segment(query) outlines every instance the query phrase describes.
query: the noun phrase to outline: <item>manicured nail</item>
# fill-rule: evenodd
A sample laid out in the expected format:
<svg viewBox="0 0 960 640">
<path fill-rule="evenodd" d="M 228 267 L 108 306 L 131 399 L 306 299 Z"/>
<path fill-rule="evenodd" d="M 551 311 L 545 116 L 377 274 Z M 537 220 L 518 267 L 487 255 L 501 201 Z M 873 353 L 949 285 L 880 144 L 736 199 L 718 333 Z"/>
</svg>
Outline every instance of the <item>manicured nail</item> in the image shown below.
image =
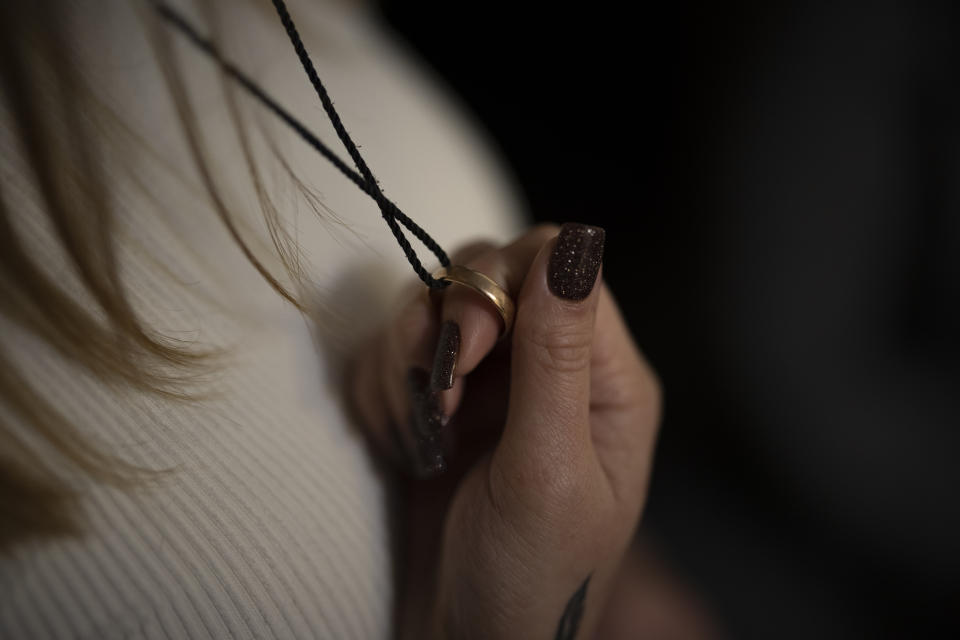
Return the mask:
<svg viewBox="0 0 960 640">
<path fill-rule="evenodd" d="M 446 422 L 441 406 L 439 394 L 430 388 L 430 375 L 425 369 L 418 367 L 412 367 L 408 372 L 408 388 L 414 433 L 418 439 L 438 432 Z"/>
<path fill-rule="evenodd" d="M 562 226 L 548 264 L 547 274 L 548 286 L 552 293 L 561 298 L 577 301 L 586 298 L 593 289 L 602 261 L 604 249 L 605 231 L 599 227 L 573 223 L 567 223 Z"/>
<path fill-rule="evenodd" d="M 414 438 L 420 476 L 429 477 L 444 473 L 446 465 L 440 431 L 447 422 L 442 410 L 439 393 L 430 388 L 430 373 L 419 367 L 413 367 L 408 372 L 408 392 L 411 410 L 410 423 Z"/>
<path fill-rule="evenodd" d="M 442 474 L 446 469 L 446 464 L 440 434 L 431 434 L 418 440 L 417 446 L 420 462 L 420 475 L 424 477 L 432 477 Z"/>
<path fill-rule="evenodd" d="M 452 389 L 454 381 L 454 376 L 460 345 L 460 330 L 458 324 L 448 320 L 442 325 L 433 363 L 431 378 L 431 389 L 435 391 Z"/>
</svg>

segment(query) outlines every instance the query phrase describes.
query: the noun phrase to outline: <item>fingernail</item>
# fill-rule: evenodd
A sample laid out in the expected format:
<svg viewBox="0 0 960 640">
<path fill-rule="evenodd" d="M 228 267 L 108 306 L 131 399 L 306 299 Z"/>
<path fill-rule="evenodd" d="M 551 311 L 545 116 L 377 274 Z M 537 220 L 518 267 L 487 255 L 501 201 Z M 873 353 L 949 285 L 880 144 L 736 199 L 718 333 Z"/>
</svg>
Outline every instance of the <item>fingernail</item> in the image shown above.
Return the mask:
<svg viewBox="0 0 960 640">
<path fill-rule="evenodd" d="M 430 388 L 430 373 L 419 367 L 412 367 L 408 372 L 408 394 L 410 402 L 410 425 L 414 437 L 419 475 L 427 478 L 445 472 L 446 465 L 440 432 L 446 421 L 441 407 L 439 393 Z"/>
<path fill-rule="evenodd" d="M 605 231 L 599 227 L 573 223 L 567 223 L 562 226 L 548 264 L 547 274 L 548 286 L 552 293 L 558 297 L 569 300 L 581 300 L 587 297 L 593 289 L 602 261 L 604 249 Z"/>
<path fill-rule="evenodd" d="M 458 324 L 448 320 L 442 325 L 434 358 L 431 379 L 431 389 L 435 391 L 440 390 L 447 390 L 453 387 L 454 376 L 460 345 L 460 330 Z"/>
<path fill-rule="evenodd" d="M 442 474 L 446 469 L 446 464 L 441 439 L 439 434 L 432 434 L 418 440 L 417 447 L 420 460 L 420 475 L 424 477 L 430 477 Z"/>
<path fill-rule="evenodd" d="M 438 432 L 443 426 L 445 422 L 444 416 L 441 406 L 439 394 L 430 388 L 430 375 L 425 369 L 418 367 L 412 367 L 408 372 L 408 391 L 415 435 L 421 437 Z"/>
</svg>

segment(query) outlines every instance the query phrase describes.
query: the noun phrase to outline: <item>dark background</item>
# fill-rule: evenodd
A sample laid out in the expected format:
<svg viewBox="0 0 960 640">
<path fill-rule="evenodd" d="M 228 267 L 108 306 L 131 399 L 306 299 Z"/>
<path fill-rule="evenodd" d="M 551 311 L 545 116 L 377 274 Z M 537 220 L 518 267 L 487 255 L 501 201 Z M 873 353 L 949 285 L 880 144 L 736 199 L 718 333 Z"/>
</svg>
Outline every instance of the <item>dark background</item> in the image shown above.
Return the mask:
<svg viewBox="0 0 960 640">
<path fill-rule="evenodd" d="M 960 637 L 960 261 L 960 61 L 958 9 L 948 2 L 714 2 L 543 4 L 491 1 L 475 4 L 381 0 L 383 18 L 438 71 L 498 143 L 522 187 L 535 220 L 590 222 L 608 229 L 605 276 L 620 300 L 636 337 L 663 379 L 667 406 L 643 531 L 658 540 L 670 564 L 701 593 L 732 638 L 809 638 Z"/>
</svg>

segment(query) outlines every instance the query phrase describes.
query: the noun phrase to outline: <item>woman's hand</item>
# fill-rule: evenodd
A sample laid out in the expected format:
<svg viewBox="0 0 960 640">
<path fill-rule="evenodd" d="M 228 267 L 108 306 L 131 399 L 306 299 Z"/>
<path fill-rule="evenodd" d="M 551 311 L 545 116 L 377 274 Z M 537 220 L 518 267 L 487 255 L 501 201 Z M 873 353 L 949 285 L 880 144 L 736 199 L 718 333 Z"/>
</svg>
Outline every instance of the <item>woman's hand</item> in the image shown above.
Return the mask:
<svg viewBox="0 0 960 640">
<path fill-rule="evenodd" d="M 643 506 L 659 412 L 659 390 L 656 378 L 638 351 L 600 274 L 605 233 L 599 228 L 568 224 L 559 229 L 540 226 L 502 249 L 478 243 L 462 251 L 453 261 L 492 277 L 514 297 L 518 310 L 509 339 L 498 341 L 502 323 L 494 308 L 473 292 L 451 285 L 433 302 L 424 294 L 415 297 L 356 363 L 351 389 L 353 403 L 375 447 L 401 464 L 410 459 L 419 475 L 439 477 L 408 481 L 401 520 L 404 533 L 398 624 L 406 637 L 485 638 L 588 638 L 598 622 L 609 585 L 631 540 Z"/>
</svg>

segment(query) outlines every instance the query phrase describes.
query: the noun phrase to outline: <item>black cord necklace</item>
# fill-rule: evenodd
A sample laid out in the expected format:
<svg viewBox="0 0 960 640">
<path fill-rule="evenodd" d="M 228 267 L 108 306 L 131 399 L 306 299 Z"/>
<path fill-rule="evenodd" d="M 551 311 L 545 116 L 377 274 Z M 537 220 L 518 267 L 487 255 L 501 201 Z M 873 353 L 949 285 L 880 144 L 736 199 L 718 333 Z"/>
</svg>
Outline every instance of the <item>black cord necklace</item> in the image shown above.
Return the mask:
<svg viewBox="0 0 960 640">
<path fill-rule="evenodd" d="M 443 267 L 450 267 L 450 260 L 438 243 L 382 193 L 376 180 L 347 131 L 316 71 L 283 0 L 271 0 L 303 67 L 315 90 L 338 136 L 354 163 L 356 170 L 347 164 L 242 71 L 221 56 L 220 52 L 210 40 L 205 38 L 178 13 L 162 2 L 150 0 L 160 16 L 177 29 L 193 44 L 216 61 L 224 72 L 289 126 L 306 142 L 315 149 L 376 202 L 383 217 L 418 277 L 431 289 L 442 289 L 451 283 L 446 279 L 433 277 L 423 266 L 415 251 L 401 229 L 401 224 L 436 256 Z"/>
</svg>

